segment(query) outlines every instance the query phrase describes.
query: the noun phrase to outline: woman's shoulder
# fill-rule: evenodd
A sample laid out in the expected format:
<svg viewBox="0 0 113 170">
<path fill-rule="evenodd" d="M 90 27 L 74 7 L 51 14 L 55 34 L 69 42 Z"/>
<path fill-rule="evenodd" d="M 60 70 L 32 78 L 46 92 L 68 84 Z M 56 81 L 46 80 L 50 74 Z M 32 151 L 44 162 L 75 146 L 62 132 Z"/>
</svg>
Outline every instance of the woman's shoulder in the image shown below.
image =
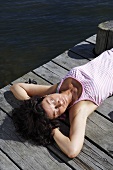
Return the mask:
<svg viewBox="0 0 113 170">
<path fill-rule="evenodd" d="M 71 121 L 75 116 L 80 115 L 84 117 L 84 116 L 87 117 L 95 110 L 96 110 L 98 106 L 94 103 L 92 101 L 86 100 L 82 100 L 84 101 L 81 101 L 72 106 L 69 110 L 69 114 L 70 120 Z"/>
</svg>

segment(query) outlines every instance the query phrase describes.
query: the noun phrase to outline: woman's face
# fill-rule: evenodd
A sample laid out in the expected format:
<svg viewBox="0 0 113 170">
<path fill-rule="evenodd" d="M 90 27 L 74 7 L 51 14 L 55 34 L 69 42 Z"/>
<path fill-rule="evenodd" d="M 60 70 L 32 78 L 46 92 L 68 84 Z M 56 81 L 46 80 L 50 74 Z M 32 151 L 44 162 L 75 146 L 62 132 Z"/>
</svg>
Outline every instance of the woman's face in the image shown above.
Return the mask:
<svg viewBox="0 0 113 170">
<path fill-rule="evenodd" d="M 46 111 L 47 115 L 50 119 L 52 119 L 56 118 L 64 113 L 68 106 L 70 102 L 69 95 L 68 97 L 67 93 L 63 92 L 65 93 L 59 93 L 61 94 L 57 93 L 51 94 L 45 97 L 42 102 L 42 106 L 45 111 Z"/>
</svg>

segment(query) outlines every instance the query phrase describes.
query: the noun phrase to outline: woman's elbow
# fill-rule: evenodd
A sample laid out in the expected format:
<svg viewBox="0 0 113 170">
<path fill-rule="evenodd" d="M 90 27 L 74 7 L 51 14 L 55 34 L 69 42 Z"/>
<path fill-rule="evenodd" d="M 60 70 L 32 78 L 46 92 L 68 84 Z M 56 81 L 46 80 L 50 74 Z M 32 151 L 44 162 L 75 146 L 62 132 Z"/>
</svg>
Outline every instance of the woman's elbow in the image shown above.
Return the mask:
<svg viewBox="0 0 113 170">
<path fill-rule="evenodd" d="M 12 84 L 14 85 L 10 86 L 10 90 L 14 95 L 16 97 L 20 90 L 20 88 L 19 83 L 15 83 L 17 84 Z"/>
<path fill-rule="evenodd" d="M 69 149 L 67 156 L 70 158 L 74 158 L 78 155 L 80 151 L 79 150 L 75 148 L 70 148 L 72 149 Z"/>
<path fill-rule="evenodd" d="M 10 91 L 13 92 L 14 88 L 14 85 L 11 85 L 10 87 Z"/>
<path fill-rule="evenodd" d="M 14 84 L 10 86 L 10 91 L 13 91 L 11 92 L 15 91 L 16 87 L 17 89 L 18 84 Z"/>
</svg>

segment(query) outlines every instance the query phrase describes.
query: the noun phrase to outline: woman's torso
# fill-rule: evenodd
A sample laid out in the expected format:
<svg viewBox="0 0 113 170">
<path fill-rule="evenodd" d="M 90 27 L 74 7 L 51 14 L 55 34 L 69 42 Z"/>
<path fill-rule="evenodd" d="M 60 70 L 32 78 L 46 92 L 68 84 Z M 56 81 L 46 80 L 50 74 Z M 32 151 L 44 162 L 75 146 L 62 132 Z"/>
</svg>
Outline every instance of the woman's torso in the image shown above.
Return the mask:
<svg viewBox="0 0 113 170">
<path fill-rule="evenodd" d="M 94 103 L 98 106 L 109 96 L 113 94 L 113 49 L 111 50 L 109 50 L 103 53 L 98 57 L 84 65 L 71 69 L 68 73 L 61 81 L 57 89 L 58 92 L 60 92 L 60 90 L 63 86 L 63 83 L 65 83 L 65 80 L 69 78 L 71 78 L 79 82 L 82 88 L 82 92 L 78 100 L 74 101 L 72 105 L 70 107 L 79 102 L 79 101 L 86 100 L 92 101 Z"/>
</svg>

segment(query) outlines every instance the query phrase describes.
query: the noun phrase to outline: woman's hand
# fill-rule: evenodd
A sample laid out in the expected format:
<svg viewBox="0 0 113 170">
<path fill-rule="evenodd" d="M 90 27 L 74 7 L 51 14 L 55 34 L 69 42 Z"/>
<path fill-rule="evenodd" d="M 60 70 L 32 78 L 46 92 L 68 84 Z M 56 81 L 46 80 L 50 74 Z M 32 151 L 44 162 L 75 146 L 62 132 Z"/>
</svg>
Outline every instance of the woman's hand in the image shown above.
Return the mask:
<svg viewBox="0 0 113 170">
<path fill-rule="evenodd" d="M 54 137 L 56 131 L 59 130 L 59 126 L 58 128 L 54 128 L 52 131 L 52 136 Z"/>
</svg>

